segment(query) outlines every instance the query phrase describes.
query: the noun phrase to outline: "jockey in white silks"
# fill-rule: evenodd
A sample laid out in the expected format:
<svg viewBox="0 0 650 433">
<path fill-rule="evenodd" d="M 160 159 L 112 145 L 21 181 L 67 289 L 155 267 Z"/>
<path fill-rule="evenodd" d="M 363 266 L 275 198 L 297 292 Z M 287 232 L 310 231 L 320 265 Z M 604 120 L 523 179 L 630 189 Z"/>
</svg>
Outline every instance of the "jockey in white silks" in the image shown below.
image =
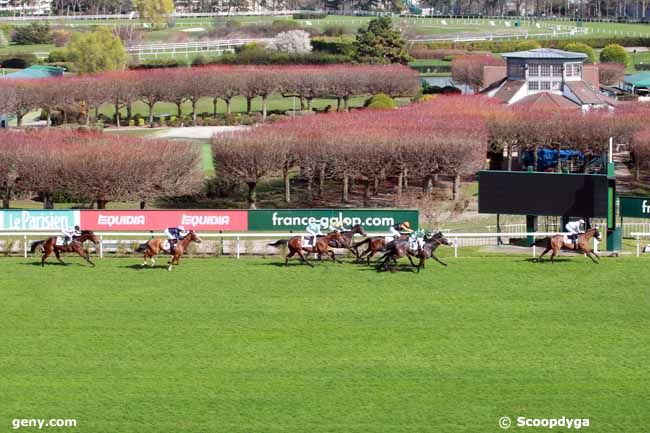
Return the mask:
<svg viewBox="0 0 650 433">
<path fill-rule="evenodd" d="M 79 236 L 82 234 L 79 226 L 75 225 L 74 227 L 67 227 L 62 229 L 62 233 L 64 238 L 65 245 L 67 245 L 72 241 L 75 236 Z"/>
<path fill-rule="evenodd" d="M 584 219 L 580 219 L 580 220 L 567 223 L 565 226 L 566 231 L 570 233 L 568 237 L 570 241 L 571 239 L 576 245 L 578 236 L 584 232 L 583 227 L 585 223 Z"/>
<path fill-rule="evenodd" d="M 311 222 L 306 228 L 306 232 L 310 235 L 309 244 L 312 247 L 314 247 L 317 239 L 317 236 L 322 236 L 323 234 L 321 231 L 321 227 L 320 223 L 316 222 Z"/>
</svg>

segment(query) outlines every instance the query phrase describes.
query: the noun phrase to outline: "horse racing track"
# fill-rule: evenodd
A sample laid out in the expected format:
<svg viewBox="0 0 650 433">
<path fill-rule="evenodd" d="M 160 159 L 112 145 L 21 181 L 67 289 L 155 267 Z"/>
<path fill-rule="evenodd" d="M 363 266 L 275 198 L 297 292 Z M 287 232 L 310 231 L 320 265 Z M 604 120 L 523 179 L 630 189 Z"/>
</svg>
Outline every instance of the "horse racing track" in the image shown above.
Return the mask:
<svg viewBox="0 0 650 433">
<path fill-rule="evenodd" d="M 432 262 L 418 275 L 404 267 L 397 273 L 380 273 L 351 263 L 278 266 L 282 259 L 184 259 L 174 272 L 166 272 L 164 260 L 156 269 L 139 269 L 140 259 L 100 259 L 92 269 L 79 258 L 68 257 L 68 267 L 53 263 L 42 269 L 36 259 L 2 258 L 0 354 L 2 400 L 0 422 L 3 431 L 12 431 L 13 419 L 76 419 L 77 428 L 43 429 L 94 433 L 199 432 L 497 432 L 501 416 L 512 419 L 511 431 L 545 431 L 549 428 L 517 427 L 518 418 L 578 420 L 588 432 L 641 432 L 650 424 L 647 395 L 649 385 L 650 325 L 647 259 L 605 257 L 599 266 L 580 256 L 564 256 L 555 264 L 536 264 L 521 256 L 468 257 L 454 260 L 446 250 L 447 269 Z M 40 431 L 25 426 L 18 431 Z"/>
</svg>

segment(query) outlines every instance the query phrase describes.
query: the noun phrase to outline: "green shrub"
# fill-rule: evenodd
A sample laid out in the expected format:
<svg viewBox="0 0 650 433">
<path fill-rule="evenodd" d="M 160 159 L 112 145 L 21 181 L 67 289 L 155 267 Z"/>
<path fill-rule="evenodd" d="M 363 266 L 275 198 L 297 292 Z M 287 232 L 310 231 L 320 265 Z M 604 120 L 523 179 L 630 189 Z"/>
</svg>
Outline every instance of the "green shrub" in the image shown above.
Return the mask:
<svg viewBox="0 0 650 433">
<path fill-rule="evenodd" d="M 303 13 L 299 13 L 293 14 L 292 18 L 295 20 L 308 20 L 323 19 L 327 17 L 327 13 L 311 12 L 301 12 Z"/>
<path fill-rule="evenodd" d="M 53 38 L 48 22 L 41 23 L 35 22 L 25 26 L 20 26 L 15 28 L 13 39 L 14 43 L 18 45 L 49 44 L 53 43 Z"/>
<path fill-rule="evenodd" d="M 461 49 L 471 51 L 488 51 L 498 53 L 516 51 L 518 41 L 487 41 L 455 42 L 450 41 L 448 42 L 432 42 L 425 45 L 431 49 Z M 611 44 L 617 44 L 628 47 L 641 46 L 650 46 L 650 37 L 602 37 L 587 38 L 581 37 L 580 42 L 596 49 L 604 47 Z M 535 41 L 542 46 L 540 47 L 563 49 L 569 44 L 574 43 L 575 39 L 553 39 L 549 40 L 541 40 Z M 423 47 L 421 45 L 417 45 L 414 49 Z"/>
<path fill-rule="evenodd" d="M 370 109 L 377 110 L 387 110 L 394 109 L 396 106 L 395 101 L 389 96 L 385 94 L 381 93 L 375 95 L 368 100 L 365 105 Z"/>
<path fill-rule="evenodd" d="M 323 35 L 330 37 L 340 37 L 346 34 L 351 33 L 352 33 L 348 28 L 342 25 L 326 25 L 323 31 Z"/>
<path fill-rule="evenodd" d="M 48 63 L 57 62 L 65 62 L 68 60 L 67 56 L 68 54 L 66 49 L 61 48 L 57 48 L 50 51 L 48 58 Z"/>
<path fill-rule="evenodd" d="M 280 19 L 278 20 L 274 20 L 271 25 L 272 28 L 278 31 L 282 31 L 295 29 L 300 28 L 300 23 L 296 21 L 289 19 Z"/>
<path fill-rule="evenodd" d="M 635 64 L 634 66 L 637 71 L 650 71 L 650 64 Z"/>
<path fill-rule="evenodd" d="M 188 66 L 187 60 L 183 59 L 150 59 L 152 60 L 147 60 L 135 65 L 130 66 L 130 69 L 151 69 L 173 67 L 177 67 Z"/>
<path fill-rule="evenodd" d="M 128 121 L 128 126 L 130 127 L 134 127 L 135 125 L 135 121 L 132 119 Z"/>
<path fill-rule="evenodd" d="M 600 54 L 600 61 L 604 63 L 617 63 L 622 64 L 627 66 L 631 63 L 630 57 L 625 48 L 620 45 L 616 44 L 610 44 L 603 49 Z"/>
<path fill-rule="evenodd" d="M 574 42 L 566 45 L 563 49 L 567 51 L 574 52 L 583 53 L 587 55 L 587 59 L 586 59 L 585 63 L 596 63 L 596 55 L 594 50 L 589 46 L 583 43 L 578 42 Z"/>
<path fill-rule="evenodd" d="M 145 119 L 141 118 L 139 118 L 138 121 L 138 126 L 142 127 L 145 126 Z M 131 123 L 130 121 L 129 123 Z"/>
<path fill-rule="evenodd" d="M 516 43 L 514 52 L 515 51 L 524 51 L 541 48 L 541 46 L 539 42 L 535 40 L 528 40 L 524 41 L 521 41 L 517 43 Z"/>
<path fill-rule="evenodd" d="M 311 43 L 314 51 L 337 55 L 342 55 L 352 57 L 354 54 L 354 47 L 352 39 L 347 39 L 339 38 L 335 40 L 319 38 L 312 38 Z"/>
</svg>

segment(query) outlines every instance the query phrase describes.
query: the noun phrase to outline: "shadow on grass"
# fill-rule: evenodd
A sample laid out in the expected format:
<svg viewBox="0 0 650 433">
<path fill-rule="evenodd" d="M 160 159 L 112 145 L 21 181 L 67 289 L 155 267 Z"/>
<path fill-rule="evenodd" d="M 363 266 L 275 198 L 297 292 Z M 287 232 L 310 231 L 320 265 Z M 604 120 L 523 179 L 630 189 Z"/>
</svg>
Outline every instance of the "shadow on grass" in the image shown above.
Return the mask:
<svg viewBox="0 0 650 433">
<path fill-rule="evenodd" d="M 540 259 L 538 258 L 527 258 L 523 260 L 523 261 L 531 263 L 542 264 L 551 264 L 550 258 L 545 258 L 540 261 Z M 569 262 L 573 261 L 572 259 L 565 257 L 556 257 L 554 260 L 555 263 Z"/>
<path fill-rule="evenodd" d="M 92 268 L 93 267 L 89 264 L 85 262 L 66 262 L 62 263 L 57 261 L 46 261 L 44 267 L 53 266 L 59 266 L 64 267 L 72 265 L 79 266 L 86 266 L 90 268 Z M 41 267 L 41 260 L 34 262 L 26 262 L 22 263 L 22 265 L 27 266 L 34 266 Z"/>
</svg>

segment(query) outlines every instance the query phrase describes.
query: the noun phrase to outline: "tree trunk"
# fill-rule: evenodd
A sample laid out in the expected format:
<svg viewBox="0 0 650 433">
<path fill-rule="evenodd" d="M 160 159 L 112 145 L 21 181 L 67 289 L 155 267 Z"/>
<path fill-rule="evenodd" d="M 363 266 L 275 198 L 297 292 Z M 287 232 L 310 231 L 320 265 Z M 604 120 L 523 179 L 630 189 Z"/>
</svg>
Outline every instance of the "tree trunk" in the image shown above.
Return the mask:
<svg viewBox="0 0 650 433">
<path fill-rule="evenodd" d="M 285 202 L 290 204 L 291 200 L 290 180 L 289 175 L 289 162 L 285 160 L 285 163 L 283 167 L 283 176 L 285 192 Z"/>
<path fill-rule="evenodd" d="M 404 168 L 403 186 L 405 190 L 408 189 L 408 168 Z"/>
<path fill-rule="evenodd" d="M 192 100 L 192 118 L 193 126 L 196 126 L 197 124 L 197 113 L 196 106 L 198 101 L 194 100 L 193 102 Z"/>
<path fill-rule="evenodd" d="M 141 210 L 144 210 L 146 207 L 146 202 L 145 200 L 141 200 L 139 206 Z"/>
<path fill-rule="evenodd" d="M 96 202 L 97 208 L 98 209 L 102 210 L 106 209 L 106 208 L 108 201 L 108 200 L 97 198 Z"/>
<path fill-rule="evenodd" d="M 50 128 L 51 126 L 51 110 L 49 109 L 45 111 L 47 115 L 46 122 L 47 128 Z M 119 128 L 119 125 L 118 126 Z"/>
<path fill-rule="evenodd" d="M 400 172 L 398 176 L 397 193 L 397 195 L 398 199 L 402 199 L 401 198 L 403 187 L 403 170 L 400 170 Z"/>
<path fill-rule="evenodd" d="M 153 104 L 149 106 L 149 117 L 148 122 L 150 127 L 153 127 L 153 116 L 154 118 Z"/>
<path fill-rule="evenodd" d="M 379 192 L 379 176 L 375 176 L 373 182 L 373 194 L 374 196 L 378 196 Z"/>
<path fill-rule="evenodd" d="M 321 164 L 319 170 L 319 175 L 318 196 L 322 197 L 324 189 L 325 177 L 325 170 L 326 166 L 325 164 Z"/>
<path fill-rule="evenodd" d="M 226 113 L 229 114 L 231 113 L 232 99 L 233 98 L 227 98 L 226 101 Z"/>
<path fill-rule="evenodd" d="M 267 115 L 267 96 L 263 96 L 262 99 L 262 121 L 265 122 Z"/>
<path fill-rule="evenodd" d="M 337 97 L 337 110 L 336 110 L 337 112 L 341 111 L 341 98 L 339 97 Z"/>
<path fill-rule="evenodd" d="M 370 197 L 371 195 L 370 193 L 371 189 L 372 181 L 369 177 L 366 181 L 364 189 L 364 205 L 368 205 L 370 201 Z"/>
<path fill-rule="evenodd" d="M 433 186 L 432 177 L 431 175 L 427 175 L 424 179 L 423 186 L 423 192 L 426 193 L 431 193 L 433 190 Z"/>
<path fill-rule="evenodd" d="M 311 173 L 307 178 L 307 189 L 308 197 L 310 201 L 313 200 L 313 177 L 314 177 Z"/>
<path fill-rule="evenodd" d="M 182 102 L 176 102 L 177 110 L 177 117 L 180 119 L 182 116 Z"/>
<path fill-rule="evenodd" d="M 307 110 L 311 112 L 312 111 L 313 103 L 313 98 L 307 98 Z"/>
<path fill-rule="evenodd" d="M 43 208 L 46 209 L 54 209 L 53 196 L 51 193 L 45 193 L 43 196 Z"/>
<path fill-rule="evenodd" d="M 512 145 L 508 144 L 507 147 L 507 171 L 512 171 Z"/>
<path fill-rule="evenodd" d="M 132 120 L 132 105 L 133 104 L 130 103 L 126 104 L 127 112 L 127 122 L 131 120 Z"/>
<path fill-rule="evenodd" d="M 533 152 L 533 166 L 535 171 L 538 171 L 538 145 L 535 145 Z"/>
<path fill-rule="evenodd" d="M 10 201 L 11 193 L 12 188 L 8 185 L 6 185 L 3 187 L 2 208 L 5 209 L 9 209 L 10 205 Z"/>
<path fill-rule="evenodd" d="M 217 119 L 218 109 L 218 98 L 214 98 L 213 101 L 213 118 Z"/>
<path fill-rule="evenodd" d="M 461 180 L 460 175 L 455 175 L 453 179 L 452 199 L 455 201 L 459 199 L 460 197 L 460 186 Z"/>
<path fill-rule="evenodd" d="M 635 181 L 639 181 L 640 179 L 640 158 L 637 156 L 635 159 L 635 170 L 634 179 Z"/>
<path fill-rule="evenodd" d="M 20 128 L 22 127 L 22 123 L 23 115 L 20 113 L 16 113 L 17 123 L 17 127 Z"/>
<path fill-rule="evenodd" d="M 249 189 L 248 194 L 249 209 L 256 209 L 256 202 L 257 198 L 256 191 L 257 182 L 246 182 L 247 185 Z"/>
<path fill-rule="evenodd" d="M 346 112 L 349 111 L 349 97 L 346 96 L 344 99 L 344 109 Z"/>
<path fill-rule="evenodd" d="M 346 174 L 344 174 L 343 179 L 342 201 L 342 202 L 347 204 L 349 197 L 349 176 Z"/>
<path fill-rule="evenodd" d="M 116 127 L 119 128 L 120 128 L 120 107 L 119 103 L 116 102 L 114 108 L 115 106 L 115 117 Z"/>
<path fill-rule="evenodd" d="M 247 103 L 247 114 L 249 114 L 250 116 L 252 109 L 252 97 L 246 97 Z"/>
</svg>

